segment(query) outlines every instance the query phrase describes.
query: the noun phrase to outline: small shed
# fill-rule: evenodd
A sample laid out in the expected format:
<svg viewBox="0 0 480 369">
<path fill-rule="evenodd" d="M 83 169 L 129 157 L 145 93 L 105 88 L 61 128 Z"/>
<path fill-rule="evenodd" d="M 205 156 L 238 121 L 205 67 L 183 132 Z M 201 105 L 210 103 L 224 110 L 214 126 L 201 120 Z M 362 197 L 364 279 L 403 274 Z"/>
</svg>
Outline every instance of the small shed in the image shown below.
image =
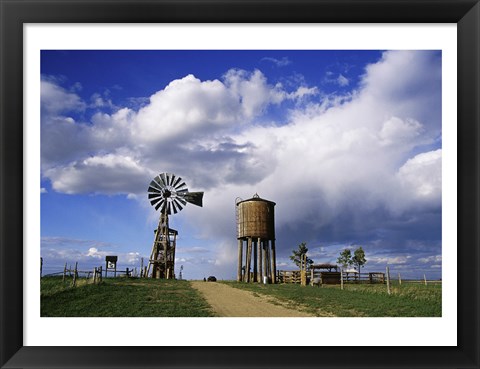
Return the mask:
<svg viewBox="0 0 480 369">
<path fill-rule="evenodd" d="M 311 271 L 310 281 L 319 280 L 320 284 L 341 284 L 341 274 L 338 270 L 338 266 L 334 264 L 326 263 L 322 264 L 314 264 L 310 266 L 310 273 Z"/>
</svg>

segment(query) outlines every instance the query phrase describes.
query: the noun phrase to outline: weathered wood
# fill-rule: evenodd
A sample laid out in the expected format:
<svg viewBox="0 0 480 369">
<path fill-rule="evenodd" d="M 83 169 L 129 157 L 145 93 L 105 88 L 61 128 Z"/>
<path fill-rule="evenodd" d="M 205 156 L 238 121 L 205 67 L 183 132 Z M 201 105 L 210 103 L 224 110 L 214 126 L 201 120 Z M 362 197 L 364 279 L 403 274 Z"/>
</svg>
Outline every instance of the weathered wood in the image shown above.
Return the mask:
<svg viewBox="0 0 480 369">
<path fill-rule="evenodd" d="M 264 240 L 263 245 L 264 249 L 263 250 L 263 262 L 264 276 L 268 276 L 267 258 L 268 257 L 267 250 L 268 244 L 268 240 Z"/>
<path fill-rule="evenodd" d="M 250 270 L 251 262 L 252 244 L 252 239 L 253 238 L 249 237 L 247 239 L 247 251 L 246 270 L 245 269 L 246 277 L 246 282 L 249 283 L 250 281 Z"/>
<path fill-rule="evenodd" d="M 259 283 L 263 283 L 263 273 L 262 262 L 263 264 L 262 255 L 262 242 L 264 242 L 259 237 L 257 242 L 258 250 L 257 256 L 258 260 L 258 269 L 259 267 L 258 276 L 258 281 Z"/>
<path fill-rule="evenodd" d="M 271 272 L 270 257 L 270 253 L 269 242 L 267 239 L 265 253 L 266 256 L 265 261 L 266 259 L 265 270 L 265 274 L 270 280 L 271 276 Z"/>
<path fill-rule="evenodd" d="M 76 262 L 75 267 L 73 278 L 72 285 L 74 287 L 76 286 L 76 282 L 78 274 L 77 270 L 78 264 L 78 262 Z"/>
<path fill-rule="evenodd" d="M 399 285 L 403 284 L 402 283 L 402 281 L 400 273 L 398 273 L 398 277 Z"/>
<path fill-rule="evenodd" d="M 238 256 L 237 275 L 237 280 L 238 282 L 242 281 L 242 267 L 243 249 L 243 241 L 242 239 L 238 239 Z"/>
<path fill-rule="evenodd" d="M 63 274 L 63 282 L 65 281 L 67 268 L 67 263 L 65 263 Z"/>
<path fill-rule="evenodd" d="M 425 273 L 424 275 L 424 283 L 426 287 L 427 285 L 427 281 Z"/>
<path fill-rule="evenodd" d="M 252 239 L 253 263 L 253 282 L 258 282 L 257 277 L 258 277 L 257 270 L 258 266 L 257 263 L 257 242 L 253 240 Z"/>
<path fill-rule="evenodd" d="M 271 251 L 272 251 L 271 255 L 272 261 L 272 268 L 271 272 L 272 278 L 272 283 L 275 284 L 276 268 L 276 257 L 275 240 L 273 239 L 269 242 L 271 242 Z"/>
<path fill-rule="evenodd" d="M 340 277 L 341 283 L 341 290 L 345 289 L 344 288 L 344 284 L 343 277 L 344 279 L 343 274 L 343 268 L 341 268 L 341 279 Z"/>
</svg>

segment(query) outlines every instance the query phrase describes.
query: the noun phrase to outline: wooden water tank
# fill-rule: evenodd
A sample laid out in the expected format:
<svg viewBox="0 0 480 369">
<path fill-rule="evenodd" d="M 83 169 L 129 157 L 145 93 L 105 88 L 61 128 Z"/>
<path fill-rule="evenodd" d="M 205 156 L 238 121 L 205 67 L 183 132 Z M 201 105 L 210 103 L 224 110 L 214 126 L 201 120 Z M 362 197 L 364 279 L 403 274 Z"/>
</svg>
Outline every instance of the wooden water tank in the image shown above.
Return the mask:
<svg viewBox="0 0 480 369">
<path fill-rule="evenodd" d="M 250 199 L 244 200 L 237 202 L 236 206 L 237 218 L 237 239 L 249 237 L 256 239 L 257 238 L 268 240 L 275 240 L 274 213 L 274 209 L 275 203 L 261 198 L 257 195 L 255 195 Z"/>
</svg>

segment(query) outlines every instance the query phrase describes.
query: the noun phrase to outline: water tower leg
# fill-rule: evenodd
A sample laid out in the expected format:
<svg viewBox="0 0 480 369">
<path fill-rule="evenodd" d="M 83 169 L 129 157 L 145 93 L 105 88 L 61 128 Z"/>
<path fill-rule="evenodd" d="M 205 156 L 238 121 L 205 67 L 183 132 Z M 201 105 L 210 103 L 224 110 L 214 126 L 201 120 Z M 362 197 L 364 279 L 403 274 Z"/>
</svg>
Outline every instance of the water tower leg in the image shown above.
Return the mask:
<svg viewBox="0 0 480 369">
<path fill-rule="evenodd" d="M 242 267 L 243 278 L 243 282 L 247 282 L 247 272 L 246 272 L 248 256 L 248 239 L 245 239 L 245 254 L 244 261 Z"/>
<path fill-rule="evenodd" d="M 272 283 L 275 283 L 276 271 L 276 261 L 275 244 L 275 240 L 271 240 L 272 260 Z"/>
<path fill-rule="evenodd" d="M 252 241 L 253 255 L 253 281 L 251 282 L 257 282 L 257 243 L 256 241 Z"/>
<path fill-rule="evenodd" d="M 258 269 L 257 282 L 262 283 L 262 243 L 261 238 L 258 238 L 257 243 L 258 250 L 257 254 L 258 262 Z"/>
<path fill-rule="evenodd" d="M 243 241 L 244 240 L 240 239 L 238 241 L 238 259 L 237 276 L 237 280 L 238 282 L 242 281 L 242 269 L 243 245 Z"/>
<path fill-rule="evenodd" d="M 251 263 L 252 245 L 252 239 L 253 238 L 249 237 L 247 239 L 247 251 L 246 270 L 245 269 L 246 277 L 246 282 L 249 283 L 251 279 L 250 278 L 250 269 Z"/>
<path fill-rule="evenodd" d="M 263 270 L 263 276 L 268 276 L 267 258 L 268 256 L 267 250 L 268 246 L 268 241 L 266 240 L 264 241 L 263 242 Z"/>
<path fill-rule="evenodd" d="M 271 268 L 270 249 L 269 242 L 267 239 L 265 246 L 265 252 L 266 256 L 265 261 L 266 261 L 265 268 L 265 274 L 269 279 L 271 276 Z"/>
</svg>

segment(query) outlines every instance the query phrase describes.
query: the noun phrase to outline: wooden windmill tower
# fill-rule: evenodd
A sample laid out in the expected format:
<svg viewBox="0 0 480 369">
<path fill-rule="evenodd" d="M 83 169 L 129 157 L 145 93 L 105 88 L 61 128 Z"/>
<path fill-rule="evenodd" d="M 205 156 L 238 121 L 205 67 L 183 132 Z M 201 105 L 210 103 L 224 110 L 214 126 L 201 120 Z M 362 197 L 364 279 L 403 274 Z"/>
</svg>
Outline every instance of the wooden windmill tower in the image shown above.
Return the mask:
<svg viewBox="0 0 480 369">
<path fill-rule="evenodd" d="M 187 202 L 202 207 L 203 192 L 188 192 L 186 185 L 181 178 L 169 173 L 161 173 L 152 180 L 148 188 L 148 197 L 152 206 L 157 210 L 161 210 L 158 226 L 156 230 L 147 272 L 147 276 L 154 278 L 164 278 L 169 279 L 175 277 L 174 270 L 177 231 L 169 227 L 169 215 L 175 214 L 183 209 Z"/>
</svg>

